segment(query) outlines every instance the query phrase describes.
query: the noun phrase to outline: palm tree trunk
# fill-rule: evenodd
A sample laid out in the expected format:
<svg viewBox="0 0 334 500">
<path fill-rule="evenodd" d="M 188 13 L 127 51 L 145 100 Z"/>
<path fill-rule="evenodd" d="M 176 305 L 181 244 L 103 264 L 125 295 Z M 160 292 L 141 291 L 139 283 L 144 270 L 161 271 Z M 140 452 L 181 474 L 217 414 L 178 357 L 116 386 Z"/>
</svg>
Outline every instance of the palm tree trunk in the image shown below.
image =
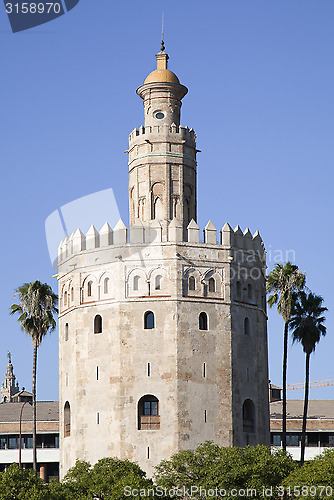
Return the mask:
<svg viewBox="0 0 334 500">
<path fill-rule="evenodd" d="M 284 328 L 284 337 L 283 360 L 283 406 L 282 411 L 283 415 L 282 416 L 282 446 L 284 451 L 286 451 L 286 396 L 287 366 L 287 362 L 288 340 L 288 321 L 286 321 Z"/>
<path fill-rule="evenodd" d="M 306 434 L 307 416 L 308 406 L 309 384 L 309 371 L 310 353 L 306 353 L 306 357 L 305 378 L 305 388 L 304 403 L 303 422 L 302 426 L 301 447 L 301 457 L 300 464 L 302 465 L 304 464 L 305 452 Z"/>
<path fill-rule="evenodd" d="M 36 381 L 37 359 L 37 341 L 38 340 L 34 339 L 33 344 L 33 377 L 32 382 L 33 404 L 33 471 L 34 469 L 36 475 L 37 467 L 37 461 L 36 438 Z"/>
</svg>

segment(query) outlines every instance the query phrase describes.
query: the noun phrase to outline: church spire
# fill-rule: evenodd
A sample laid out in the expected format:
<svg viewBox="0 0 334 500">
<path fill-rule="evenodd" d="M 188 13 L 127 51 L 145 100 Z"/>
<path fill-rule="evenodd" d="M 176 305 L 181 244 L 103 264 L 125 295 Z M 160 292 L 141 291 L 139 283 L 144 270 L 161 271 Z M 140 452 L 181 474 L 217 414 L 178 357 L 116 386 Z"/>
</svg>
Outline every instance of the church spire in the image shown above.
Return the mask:
<svg viewBox="0 0 334 500">
<path fill-rule="evenodd" d="M 17 383 L 13 368 L 12 361 L 11 353 L 9 351 L 7 354 L 8 361 L 7 368 L 4 380 L 1 387 L 1 402 L 10 402 L 13 396 L 19 392 L 18 381 Z"/>
</svg>

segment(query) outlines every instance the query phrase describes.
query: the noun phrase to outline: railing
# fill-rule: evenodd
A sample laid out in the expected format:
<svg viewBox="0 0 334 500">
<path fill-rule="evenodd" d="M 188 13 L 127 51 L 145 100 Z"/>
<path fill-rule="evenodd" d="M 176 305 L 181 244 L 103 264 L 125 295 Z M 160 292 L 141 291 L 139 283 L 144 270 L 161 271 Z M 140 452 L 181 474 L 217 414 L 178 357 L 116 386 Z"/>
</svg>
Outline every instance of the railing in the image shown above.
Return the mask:
<svg viewBox="0 0 334 500">
<path fill-rule="evenodd" d="M 141 415 L 143 416 L 139 416 L 139 429 L 142 430 L 159 430 L 160 428 L 160 416 L 155 416 L 149 415 L 151 416 Z"/>
</svg>

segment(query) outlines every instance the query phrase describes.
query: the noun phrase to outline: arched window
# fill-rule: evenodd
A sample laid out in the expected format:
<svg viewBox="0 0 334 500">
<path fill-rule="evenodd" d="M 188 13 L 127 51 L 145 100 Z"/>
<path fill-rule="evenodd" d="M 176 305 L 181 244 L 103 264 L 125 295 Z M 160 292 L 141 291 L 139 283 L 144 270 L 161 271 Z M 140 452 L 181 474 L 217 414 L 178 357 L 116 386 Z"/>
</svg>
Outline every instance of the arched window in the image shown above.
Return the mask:
<svg viewBox="0 0 334 500">
<path fill-rule="evenodd" d="M 97 334 L 102 333 L 102 317 L 100 315 L 96 315 L 94 319 L 94 334 Z"/>
<path fill-rule="evenodd" d="M 138 405 L 138 430 L 159 430 L 160 428 L 159 401 L 155 396 L 151 395 L 145 395 L 139 400 Z"/>
<path fill-rule="evenodd" d="M 215 292 L 216 290 L 216 285 L 215 280 L 212 276 L 209 280 L 209 292 Z"/>
<path fill-rule="evenodd" d="M 74 289 L 72 286 L 71 291 L 71 301 L 73 304 L 74 300 Z"/>
<path fill-rule="evenodd" d="M 64 296 L 64 306 L 67 306 L 67 291 L 65 291 Z"/>
<path fill-rule="evenodd" d="M 70 405 L 68 401 L 66 401 L 64 407 L 64 437 L 66 437 L 70 436 L 71 426 L 71 414 Z"/>
<path fill-rule="evenodd" d="M 189 290 L 194 291 L 196 288 L 196 282 L 194 277 L 190 275 L 188 283 Z"/>
<path fill-rule="evenodd" d="M 253 297 L 253 292 L 252 285 L 250 284 L 248 284 L 247 291 L 248 295 L 248 299 L 250 299 L 250 301 Z"/>
<path fill-rule="evenodd" d="M 201 312 L 199 316 L 199 329 L 202 330 L 208 330 L 208 317 L 206 313 L 205 312 Z"/>
<path fill-rule="evenodd" d="M 243 420 L 243 432 L 251 433 L 255 433 L 255 406 L 252 400 L 248 399 L 246 399 L 243 404 L 242 412 Z"/>
<path fill-rule="evenodd" d="M 134 291 L 138 291 L 139 289 L 140 278 L 139 276 L 135 276 L 133 280 L 133 289 Z"/>
<path fill-rule="evenodd" d="M 239 299 L 241 296 L 241 282 L 239 281 L 237 281 L 236 286 L 236 294 Z"/>
<path fill-rule="evenodd" d="M 87 296 L 90 297 L 92 296 L 92 288 L 93 282 L 91 281 L 89 281 L 87 285 Z"/>
<path fill-rule="evenodd" d="M 161 289 L 161 285 L 162 277 L 161 275 L 157 275 L 155 278 L 155 290 L 159 290 Z"/>
<path fill-rule="evenodd" d="M 250 333 L 250 322 L 248 317 L 246 317 L 244 321 L 244 333 L 247 335 L 251 334 Z"/>
<path fill-rule="evenodd" d="M 155 322 L 154 313 L 150 311 L 147 311 L 144 316 L 144 329 L 154 329 L 155 327 Z"/>
<path fill-rule="evenodd" d="M 104 294 L 108 294 L 109 292 L 109 278 L 105 278 L 104 281 Z"/>
<path fill-rule="evenodd" d="M 64 338 L 65 336 L 65 341 L 68 341 L 69 337 L 69 325 L 67 322 L 65 325 L 65 333 Z"/>
</svg>

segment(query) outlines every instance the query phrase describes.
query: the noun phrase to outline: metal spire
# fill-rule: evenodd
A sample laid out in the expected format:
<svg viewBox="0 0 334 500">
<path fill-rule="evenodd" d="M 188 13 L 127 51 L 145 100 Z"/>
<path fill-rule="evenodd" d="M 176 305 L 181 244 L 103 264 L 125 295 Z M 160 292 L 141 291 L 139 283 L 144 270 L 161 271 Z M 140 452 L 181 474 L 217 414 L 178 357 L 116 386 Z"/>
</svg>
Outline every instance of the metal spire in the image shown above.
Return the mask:
<svg viewBox="0 0 334 500">
<path fill-rule="evenodd" d="M 162 11 L 162 36 L 161 45 L 160 49 L 162 53 L 165 49 L 164 40 L 164 14 Z"/>
</svg>

